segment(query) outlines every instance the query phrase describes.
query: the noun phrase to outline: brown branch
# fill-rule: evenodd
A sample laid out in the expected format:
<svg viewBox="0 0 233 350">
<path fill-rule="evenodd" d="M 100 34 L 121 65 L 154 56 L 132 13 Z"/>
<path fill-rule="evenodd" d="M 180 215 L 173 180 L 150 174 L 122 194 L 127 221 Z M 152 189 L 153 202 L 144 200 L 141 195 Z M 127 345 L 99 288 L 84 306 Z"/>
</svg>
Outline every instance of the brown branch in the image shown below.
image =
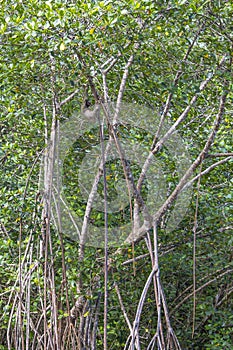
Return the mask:
<svg viewBox="0 0 233 350">
<path fill-rule="evenodd" d="M 231 152 L 227 153 L 226 151 L 226 153 L 222 153 L 210 154 L 207 155 L 206 158 L 211 157 L 211 158 L 224 157 L 233 157 L 233 153 Z"/>
</svg>

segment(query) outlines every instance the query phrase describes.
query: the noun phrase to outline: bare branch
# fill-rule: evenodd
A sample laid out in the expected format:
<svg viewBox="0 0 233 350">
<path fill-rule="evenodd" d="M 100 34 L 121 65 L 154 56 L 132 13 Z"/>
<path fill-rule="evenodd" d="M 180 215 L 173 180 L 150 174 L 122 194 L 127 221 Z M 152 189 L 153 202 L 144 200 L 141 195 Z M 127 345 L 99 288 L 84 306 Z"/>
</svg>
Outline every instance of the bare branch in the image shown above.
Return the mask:
<svg viewBox="0 0 233 350">
<path fill-rule="evenodd" d="M 117 120 L 120 110 L 120 108 L 124 92 L 128 75 L 129 73 L 129 69 L 133 63 L 134 57 L 134 52 L 129 58 L 127 63 L 124 69 L 124 71 L 120 86 L 117 99 L 116 106 L 115 114 L 113 120 L 113 124 L 115 124 Z M 139 47 L 139 43 L 135 44 L 135 49 L 136 51 Z"/>
<path fill-rule="evenodd" d="M 76 95 L 79 93 L 80 93 L 80 89 L 77 89 L 62 101 L 60 102 L 59 106 L 61 107 L 65 104 L 72 100 L 75 96 Z"/>
<path fill-rule="evenodd" d="M 144 286 L 143 290 L 141 294 L 140 300 L 138 304 L 137 311 L 135 316 L 134 323 L 133 327 L 132 332 L 131 346 L 130 349 L 134 350 L 134 349 L 135 340 L 137 345 L 139 342 L 139 324 L 143 307 L 146 297 L 147 293 L 154 275 L 155 274 L 157 270 L 157 266 L 155 264 Z"/>
<path fill-rule="evenodd" d="M 117 294 L 120 305 L 122 311 L 128 326 L 130 331 L 132 332 L 132 326 L 127 315 L 123 302 L 120 292 L 119 288 L 116 282 L 114 282 L 114 286 Z"/>
<path fill-rule="evenodd" d="M 183 189 L 187 182 L 187 181 L 192 174 L 195 169 L 200 165 L 202 161 L 206 156 L 212 144 L 224 113 L 226 100 L 228 92 L 227 90 L 228 82 L 225 82 L 225 86 L 226 92 L 225 90 L 220 99 L 219 110 L 215 120 L 213 128 L 205 145 L 203 149 L 199 155 L 187 171 L 183 176 L 174 190 L 154 216 L 153 219 L 155 221 L 160 221 L 162 217 L 166 211 L 171 205 L 177 197 L 178 195 Z M 138 240 L 150 227 L 147 222 L 144 222 L 140 229 L 138 230 L 137 235 L 131 233 L 127 238 L 125 242 L 131 242 L 135 235 Z M 170 129 L 167 133 L 158 143 L 155 149 L 159 150 L 161 146 L 168 137 L 174 132 L 177 121 Z M 152 151 L 144 164 L 147 168 L 149 159 L 153 155 L 154 151 Z M 203 86 L 207 84 L 207 80 L 205 80 Z M 142 172 L 145 176 L 144 168 Z M 185 114 L 183 112 L 181 116 Z M 179 120 L 183 119 L 180 117 Z"/>
<path fill-rule="evenodd" d="M 167 98 L 163 112 L 161 116 L 159 126 L 153 141 L 152 144 L 151 150 L 153 150 L 158 140 L 163 124 L 169 110 L 171 101 L 173 96 L 173 93 L 169 93 L 169 94 Z M 202 24 L 198 30 L 192 42 L 188 48 L 187 52 L 186 52 L 182 61 L 182 62 L 186 62 L 191 52 L 194 45 L 198 38 L 204 27 L 204 23 L 202 23 Z M 179 70 L 176 74 L 176 75 L 173 82 L 174 86 L 177 86 L 179 79 L 180 78 L 182 74 L 182 70 Z"/>
<path fill-rule="evenodd" d="M 232 159 L 233 155 L 232 153 L 232 155 L 224 159 L 213 164 L 203 171 L 201 172 L 196 176 L 188 182 L 186 184 L 183 189 L 184 190 L 188 187 L 194 182 L 200 178 L 201 176 L 205 175 L 211 171 L 218 166 L 228 162 L 228 161 Z M 208 155 L 207 156 L 208 158 Z"/>
<path fill-rule="evenodd" d="M 233 157 L 233 153 L 231 152 L 227 153 L 221 153 L 211 154 L 207 154 L 206 158 L 211 157 L 211 158 L 224 157 Z"/>
</svg>

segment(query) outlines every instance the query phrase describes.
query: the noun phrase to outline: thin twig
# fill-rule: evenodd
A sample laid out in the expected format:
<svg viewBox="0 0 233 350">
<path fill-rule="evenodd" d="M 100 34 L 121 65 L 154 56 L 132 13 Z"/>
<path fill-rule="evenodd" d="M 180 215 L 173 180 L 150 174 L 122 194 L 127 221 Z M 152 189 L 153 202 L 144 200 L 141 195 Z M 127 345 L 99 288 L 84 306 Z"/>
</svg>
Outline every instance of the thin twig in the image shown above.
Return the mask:
<svg viewBox="0 0 233 350">
<path fill-rule="evenodd" d="M 196 202 L 194 218 L 193 235 L 193 317 L 192 334 L 192 338 L 194 338 L 195 328 L 196 308 L 196 244 L 197 236 L 198 220 L 198 216 L 199 198 L 200 192 L 201 176 L 199 176 L 198 180 L 197 189 Z M 199 174 L 202 172 L 202 162 L 201 164 Z"/>
<path fill-rule="evenodd" d="M 123 302 L 120 292 L 119 288 L 116 282 L 114 280 L 114 285 L 118 298 L 120 305 L 123 315 L 125 318 L 127 324 L 129 328 L 130 332 L 132 332 L 132 326 L 129 319 L 125 308 Z"/>
<path fill-rule="evenodd" d="M 104 350 L 107 350 L 108 346 L 107 345 L 107 325 L 108 317 L 107 319 L 108 311 L 108 213 L 107 192 L 106 171 L 105 159 L 104 138 L 104 127 L 102 123 L 100 123 L 100 119 L 99 117 L 100 131 L 101 152 L 103 167 L 103 171 L 104 193 L 104 225 L 105 229 L 104 242 L 104 255 L 105 259 L 104 264 L 104 345 Z"/>
<path fill-rule="evenodd" d="M 205 283 L 198 288 L 196 289 L 196 293 L 200 292 L 202 290 L 211 284 L 215 282 L 221 278 L 222 277 L 228 274 L 233 272 L 233 269 L 228 269 L 214 278 Z M 193 296 L 193 291 L 185 297 L 170 311 L 170 315 L 174 313 L 183 303 Z"/>
</svg>

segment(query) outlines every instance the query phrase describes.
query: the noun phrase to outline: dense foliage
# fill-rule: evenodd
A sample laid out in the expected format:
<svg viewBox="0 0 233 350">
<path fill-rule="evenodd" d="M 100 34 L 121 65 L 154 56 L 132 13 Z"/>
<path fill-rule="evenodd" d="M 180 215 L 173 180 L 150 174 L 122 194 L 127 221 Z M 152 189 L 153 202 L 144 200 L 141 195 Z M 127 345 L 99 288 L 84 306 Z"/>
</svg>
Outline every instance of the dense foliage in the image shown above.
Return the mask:
<svg viewBox="0 0 233 350">
<path fill-rule="evenodd" d="M 2 0 L 0 14 L 1 51 L 0 66 L 1 115 L 0 124 L 0 214 L 1 225 L 0 238 L 0 304 L 1 308 L 0 349 L 169 349 L 231 349 L 233 342 L 232 264 L 233 252 L 233 165 L 232 161 L 233 127 L 232 111 L 233 93 L 232 73 L 233 43 L 233 3 L 224 0 L 196 1 L 151 1 L 106 1 L 6 1 Z M 155 262 L 150 244 L 154 238 L 152 229 L 134 243 L 108 249 L 108 257 L 103 247 L 81 246 L 67 234 L 63 234 L 52 220 L 47 221 L 47 203 L 40 186 L 44 180 L 41 168 L 41 158 L 52 136 L 80 109 L 87 92 L 90 104 L 119 100 L 119 93 L 123 92 L 123 102 L 156 110 L 159 116 L 169 120 L 170 125 L 174 125 L 187 148 L 191 164 L 202 154 L 198 163 L 186 182 L 196 177 L 185 216 L 174 230 L 167 230 L 175 204 L 166 207 L 158 223 L 158 248 L 161 285 L 153 280 L 146 295 L 140 317 L 139 335 L 140 347 L 136 340 L 133 346 L 131 327 L 137 327 L 135 320 L 138 304 Z M 64 190 L 71 209 L 83 220 L 87 200 L 83 199 L 79 185 L 79 168 L 83 159 L 100 142 L 99 129 L 95 125 L 82 134 L 69 150 L 64 161 Z M 126 138 L 130 145 L 139 144 L 149 152 L 152 146 L 154 135 L 141 126 L 130 122 L 129 125 L 120 125 L 117 130 L 119 139 Z M 166 198 L 171 195 L 179 183 L 174 160 L 165 146 L 155 153 L 166 175 Z M 119 159 L 107 162 L 105 179 L 108 185 L 108 196 L 114 201 L 117 195 L 117 182 L 126 175 Z M 132 219 L 129 204 L 108 215 L 109 228 L 128 223 Z M 106 229 L 106 217 L 103 212 L 92 210 L 90 218 L 92 225 Z M 136 162 L 131 162 L 132 173 L 137 183 L 141 169 Z M 167 306 L 160 310 L 157 298 L 162 287 Z M 149 191 L 146 181 L 140 191 L 144 201 Z M 98 188 L 99 196 L 104 199 L 104 182 L 102 178 Z M 106 142 L 113 136 L 109 127 L 103 129 Z M 107 324 L 104 316 L 106 310 L 106 275 L 108 290 Z M 72 319 L 71 311 L 82 301 L 81 307 Z M 209 139 L 210 143 L 207 152 L 201 153 Z M 173 343 L 165 343 L 172 333 Z M 156 343 L 156 334 L 162 343 Z M 108 273 L 106 273 L 106 258 L 108 263 Z M 180 345 L 175 342 L 176 336 Z"/>
</svg>

